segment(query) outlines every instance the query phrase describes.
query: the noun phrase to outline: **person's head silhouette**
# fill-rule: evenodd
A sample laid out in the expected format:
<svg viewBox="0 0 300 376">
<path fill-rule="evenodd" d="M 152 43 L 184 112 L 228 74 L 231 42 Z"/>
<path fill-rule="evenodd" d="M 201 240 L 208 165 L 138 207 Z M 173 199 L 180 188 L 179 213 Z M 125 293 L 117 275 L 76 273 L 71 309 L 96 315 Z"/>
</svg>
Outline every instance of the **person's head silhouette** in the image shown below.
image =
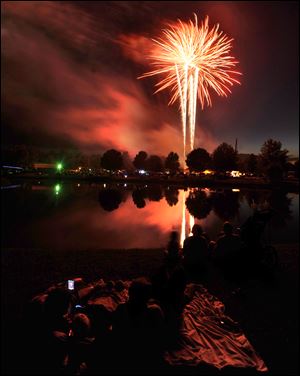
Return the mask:
<svg viewBox="0 0 300 376">
<path fill-rule="evenodd" d="M 72 324 L 72 328 L 74 337 L 81 338 L 87 337 L 89 335 L 91 327 L 91 323 L 89 317 L 83 313 L 78 313 L 74 315 Z"/>
<path fill-rule="evenodd" d="M 142 306 L 146 305 L 147 301 L 148 301 L 151 295 L 151 290 L 152 286 L 150 282 L 145 278 L 144 277 L 140 277 L 133 280 L 130 286 L 128 291 L 129 297 L 129 302 L 137 306 Z"/>
<path fill-rule="evenodd" d="M 57 317 L 61 317 L 68 313 L 71 307 L 72 298 L 69 291 L 66 290 L 61 288 L 56 288 L 49 292 L 49 293 L 45 302 L 45 311 L 48 316 L 53 318 Z"/>
<path fill-rule="evenodd" d="M 178 232 L 176 231 L 172 231 L 170 235 L 170 241 L 173 242 L 177 242 L 178 240 Z"/>
<path fill-rule="evenodd" d="M 227 222 L 225 222 L 223 226 L 223 231 L 225 235 L 231 235 L 233 232 L 233 227 L 231 223 Z"/>
<path fill-rule="evenodd" d="M 201 236 L 203 234 L 203 230 L 201 226 L 198 224 L 194 224 L 193 228 L 192 229 L 192 234 L 195 236 Z"/>
</svg>

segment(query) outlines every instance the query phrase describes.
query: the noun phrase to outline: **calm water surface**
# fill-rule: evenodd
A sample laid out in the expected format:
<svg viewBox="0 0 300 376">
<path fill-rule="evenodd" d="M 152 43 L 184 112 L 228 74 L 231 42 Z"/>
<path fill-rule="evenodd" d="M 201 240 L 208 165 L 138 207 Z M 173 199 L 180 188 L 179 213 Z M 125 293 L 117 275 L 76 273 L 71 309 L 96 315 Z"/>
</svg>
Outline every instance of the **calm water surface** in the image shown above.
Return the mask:
<svg viewBox="0 0 300 376">
<path fill-rule="evenodd" d="M 274 215 L 266 230 L 266 234 L 272 243 L 298 243 L 299 205 L 299 194 L 279 191 L 236 189 L 177 189 L 171 186 L 120 184 L 70 183 L 63 182 L 49 183 L 37 182 L 16 183 L 1 189 L 2 197 L 2 238 L 1 242 L 3 247 L 21 247 L 57 249 L 143 248 L 158 248 L 166 245 L 170 230 L 178 230 L 182 239 L 188 234 L 193 223 L 200 223 L 211 239 L 216 239 L 225 220 L 230 220 L 235 226 L 239 226 L 253 213 L 253 207 L 263 208 L 272 206 Z"/>
</svg>

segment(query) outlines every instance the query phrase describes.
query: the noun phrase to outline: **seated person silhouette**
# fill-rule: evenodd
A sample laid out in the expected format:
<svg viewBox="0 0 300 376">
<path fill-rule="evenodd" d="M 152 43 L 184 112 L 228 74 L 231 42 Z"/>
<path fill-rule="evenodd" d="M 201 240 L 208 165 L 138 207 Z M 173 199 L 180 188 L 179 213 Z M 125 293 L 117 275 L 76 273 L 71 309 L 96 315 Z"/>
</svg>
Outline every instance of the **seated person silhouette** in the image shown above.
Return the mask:
<svg viewBox="0 0 300 376">
<path fill-rule="evenodd" d="M 164 323 L 164 317 L 163 312 L 158 303 L 151 299 L 152 291 L 151 283 L 145 278 L 141 277 L 132 281 L 128 291 L 129 297 L 127 302 L 119 305 L 114 314 L 112 328 L 113 339 L 117 355 L 116 360 L 121 368 L 118 372 L 132 372 L 130 373 L 140 372 L 147 364 L 147 367 L 156 367 L 162 362 L 164 331 L 163 333 Z"/>
<path fill-rule="evenodd" d="M 69 341 L 68 340 L 68 335 L 70 328 L 70 315 L 72 304 L 72 298 L 69 292 L 62 288 L 56 288 L 49 292 L 44 304 L 44 326 L 41 332 L 41 340 L 37 344 L 42 352 L 38 359 L 47 370 L 48 374 L 61 374 L 61 373 L 65 367 L 68 350 Z M 37 356 L 39 349 L 36 353 Z"/>
<path fill-rule="evenodd" d="M 184 265 L 186 269 L 189 273 L 200 275 L 206 272 L 208 266 L 209 260 L 209 254 L 208 250 L 207 239 L 203 235 L 203 231 L 201 225 L 195 224 L 192 229 L 192 236 L 187 237 L 184 242 L 183 249 Z"/>
<path fill-rule="evenodd" d="M 241 238 L 245 244 L 247 248 L 248 258 L 248 263 L 255 267 L 260 262 L 262 255 L 262 237 L 266 227 L 267 223 L 271 220 L 272 216 L 271 210 L 255 210 L 252 216 L 249 217 L 241 227 Z"/>
<path fill-rule="evenodd" d="M 78 374 L 78 372 L 81 372 L 86 369 L 90 356 L 91 346 L 94 340 L 91 331 L 91 323 L 90 319 L 86 314 L 82 313 L 76 313 L 73 317 L 69 339 L 69 346 L 67 367 L 68 371 L 72 374 Z"/>
<path fill-rule="evenodd" d="M 172 231 L 170 235 L 170 239 L 168 243 L 166 253 L 165 251 L 166 258 L 166 262 L 177 262 L 181 259 L 180 250 L 180 244 L 178 239 L 179 237 L 179 235 L 177 231 Z"/>
<path fill-rule="evenodd" d="M 239 235 L 233 233 L 233 226 L 229 222 L 225 222 L 223 226 L 223 232 L 224 234 L 220 236 L 216 242 L 214 249 L 214 259 L 217 265 L 221 267 L 224 271 L 229 273 L 236 274 L 240 268 L 240 264 L 243 246 L 243 244 Z"/>
<path fill-rule="evenodd" d="M 178 239 L 178 232 L 172 231 L 170 235 L 170 239 L 167 246 L 166 256 L 164 262 L 152 277 L 153 289 L 154 297 L 157 298 L 162 305 L 165 312 L 169 310 L 169 309 L 174 310 L 179 313 L 182 309 L 184 304 L 184 292 L 186 285 L 186 274 L 181 261 L 180 246 Z"/>
</svg>

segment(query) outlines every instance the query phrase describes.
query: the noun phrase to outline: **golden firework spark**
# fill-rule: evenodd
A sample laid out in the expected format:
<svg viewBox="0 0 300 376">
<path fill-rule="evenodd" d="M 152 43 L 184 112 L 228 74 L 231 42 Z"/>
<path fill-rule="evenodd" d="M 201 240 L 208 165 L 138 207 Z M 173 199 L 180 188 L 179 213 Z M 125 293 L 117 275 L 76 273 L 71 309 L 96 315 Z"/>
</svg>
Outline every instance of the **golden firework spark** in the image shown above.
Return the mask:
<svg viewBox="0 0 300 376">
<path fill-rule="evenodd" d="M 155 85 L 158 89 L 154 92 L 157 93 L 165 89 L 170 89 L 172 95 L 169 104 L 173 104 L 177 100 L 179 100 L 181 113 L 184 151 L 183 154 L 185 160 L 186 138 L 186 131 L 188 125 L 189 127 L 189 146 L 192 151 L 194 146 L 197 98 L 198 97 L 203 110 L 205 105 L 212 106 L 210 91 L 212 89 L 220 96 L 226 96 L 231 92 L 230 87 L 235 83 L 241 84 L 234 76 L 242 74 L 233 69 L 238 62 L 235 58 L 229 55 L 232 45 L 233 39 L 229 39 L 222 31 L 219 31 L 219 23 L 209 30 L 208 23 L 209 20 L 208 15 L 199 26 L 196 14 L 195 21 L 186 23 L 179 20 L 178 23 L 169 25 L 169 29 L 163 31 L 163 38 L 153 39 L 154 43 L 154 47 L 152 52 L 149 56 L 155 69 L 147 73 L 143 74 L 140 78 L 158 75 L 166 75 L 163 79 Z"/>
</svg>

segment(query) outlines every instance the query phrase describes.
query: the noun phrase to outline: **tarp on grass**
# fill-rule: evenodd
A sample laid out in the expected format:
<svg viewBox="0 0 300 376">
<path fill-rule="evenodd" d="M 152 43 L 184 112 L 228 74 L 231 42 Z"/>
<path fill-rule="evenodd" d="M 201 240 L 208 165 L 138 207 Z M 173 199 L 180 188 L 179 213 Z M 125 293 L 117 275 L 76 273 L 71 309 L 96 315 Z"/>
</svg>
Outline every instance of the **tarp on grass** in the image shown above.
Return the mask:
<svg viewBox="0 0 300 376">
<path fill-rule="evenodd" d="M 263 372 L 268 370 L 263 360 L 256 352 L 237 323 L 225 314 L 225 308 L 224 304 L 211 294 L 200 284 L 189 284 L 186 288 L 185 292 L 189 299 L 189 303 L 185 306 L 179 331 L 178 344 L 175 350 L 170 350 L 165 353 L 165 359 L 170 365 L 191 366 L 206 365 L 213 366 L 220 370 L 226 367 L 243 368 L 251 368 Z M 89 304 L 100 304 L 106 307 L 109 311 L 113 311 L 120 303 L 124 303 L 128 298 L 127 289 L 129 285 L 129 281 L 124 281 L 125 290 L 119 292 L 112 288 L 109 293 L 104 287 L 103 294 L 100 289 L 96 296 L 89 300 Z"/>
</svg>

